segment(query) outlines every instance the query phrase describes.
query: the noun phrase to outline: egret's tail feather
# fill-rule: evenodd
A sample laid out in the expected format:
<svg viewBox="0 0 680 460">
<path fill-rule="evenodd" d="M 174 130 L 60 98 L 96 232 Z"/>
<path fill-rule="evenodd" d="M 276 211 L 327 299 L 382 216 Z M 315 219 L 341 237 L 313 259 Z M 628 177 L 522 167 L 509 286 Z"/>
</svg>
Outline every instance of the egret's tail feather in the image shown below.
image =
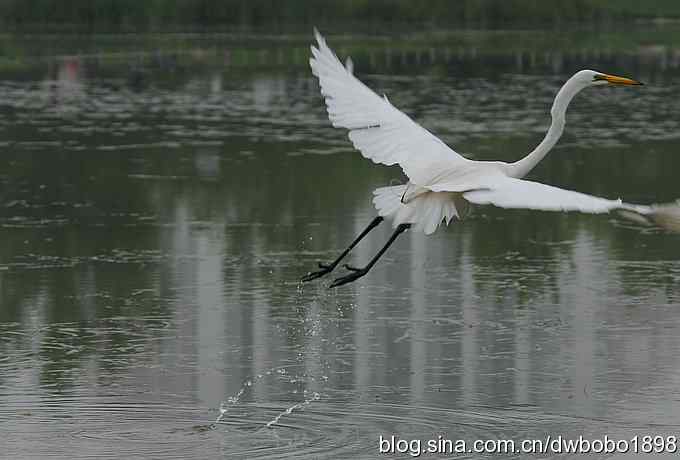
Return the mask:
<svg viewBox="0 0 680 460">
<path fill-rule="evenodd" d="M 374 190 L 373 195 L 374 195 L 373 202 L 380 216 L 387 217 L 391 216 L 397 212 L 402 204 L 401 199 L 406 190 L 407 185 L 400 185 L 396 186 L 382 187 Z"/>
<path fill-rule="evenodd" d="M 448 224 L 452 218 L 460 216 L 456 207 L 457 197 L 455 193 L 443 192 L 432 192 L 425 189 L 422 191 L 414 190 L 414 186 L 409 184 L 379 188 L 374 191 L 373 202 L 380 216 L 393 219 L 393 227 L 408 223 L 414 225 L 414 229 L 423 231 L 426 235 L 434 232 L 443 220 Z"/>
</svg>

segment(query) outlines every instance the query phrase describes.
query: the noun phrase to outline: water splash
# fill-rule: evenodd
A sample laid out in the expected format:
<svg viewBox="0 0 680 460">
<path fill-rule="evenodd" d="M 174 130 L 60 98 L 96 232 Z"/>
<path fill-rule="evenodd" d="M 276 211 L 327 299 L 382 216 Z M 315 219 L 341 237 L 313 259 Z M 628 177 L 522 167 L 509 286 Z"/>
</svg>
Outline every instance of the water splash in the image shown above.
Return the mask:
<svg viewBox="0 0 680 460">
<path fill-rule="evenodd" d="M 252 387 L 253 381 L 252 379 L 247 379 L 235 395 L 231 396 L 225 401 L 220 402 L 219 410 L 219 414 L 212 426 L 214 428 L 218 425 L 228 412 L 229 408 L 237 404 L 241 399 L 245 393 L 248 388 Z M 261 375 L 258 375 L 258 378 L 261 378 Z"/>
<path fill-rule="evenodd" d="M 220 401 L 219 414 L 212 426 L 214 429 L 227 414 L 230 408 L 236 405 L 240 402 L 247 390 L 253 386 L 253 384 L 265 377 L 270 376 L 273 374 L 284 375 L 288 373 L 285 367 L 275 367 L 269 369 L 263 373 L 258 374 L 245 380 L 238 391 L 232 396 L 228 397 L 226 401 Z"/>
<path fill-rule="evenodd" d="M 265 428 L 271 428 L 278 423 L 283 416 L 290 415 L 295 410 L 302 409 L 310 404 L 314 401 L 320 400 L 320 395 L 318 392 L 314 392 L 311 398 L 308 398 L 301 402 L 293 405 L 289 407 L 284 411 L 278 414 L 276 417 L 265 424 Z"/>
<path fill-rule="evenodd" d="M 221 421 L 227 412 L 228 409 L 223 400 L 220 404 L 219 411 L 219 415 L 213 423 L 211 427 L 211 428 L 215 428 Z"/>
</svg>

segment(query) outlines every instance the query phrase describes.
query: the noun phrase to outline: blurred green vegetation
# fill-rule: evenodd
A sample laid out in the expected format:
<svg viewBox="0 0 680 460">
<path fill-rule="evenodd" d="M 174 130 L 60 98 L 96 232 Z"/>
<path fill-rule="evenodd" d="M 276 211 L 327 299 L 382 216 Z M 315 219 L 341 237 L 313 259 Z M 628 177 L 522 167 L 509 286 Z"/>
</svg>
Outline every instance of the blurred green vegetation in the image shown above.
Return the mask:
<svg viewBox="0 0 680 460">
<path fill-rule="evenodd" d="M 299 25 L 345 23 L 368 26 L 377 23 L 409 23 L 418 22 L 446 26 L 465 26 L 489 28 L 514 27 L 535 27 L 566 23 L 603 23 L 615 21 L 624 21 L 680 18 L 680 3 L 676 0 L 656 0 L 652 2 L 642 2 L 635 0 L 571 0 L 559 2 L 527 0 L 431 0 L 420 2 L 408 0 L 148 0 L 0 0 L 0 23 L 5 30 L 24 31 L 143 31 L 218 30 L 225 27 L 271 28 L 277 30 L 292 24 Z"/>
</svg>

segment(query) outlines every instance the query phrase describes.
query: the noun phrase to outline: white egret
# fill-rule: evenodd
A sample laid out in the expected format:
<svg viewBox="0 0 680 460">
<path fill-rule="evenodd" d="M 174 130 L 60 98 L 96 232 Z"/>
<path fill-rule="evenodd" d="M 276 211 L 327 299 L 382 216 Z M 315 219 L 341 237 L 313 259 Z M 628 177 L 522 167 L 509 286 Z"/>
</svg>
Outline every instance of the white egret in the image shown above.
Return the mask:
<svg viewBox="0 0 680 460">
<path fill-rule="evenodd" d="M 386 218 L 391 218 L 396 229 L 386 244 L 364 268 L 355 268 L 345 265 L 350 273 L 333 281 L 331 288 L 351 282 L 365 275 L 400 234 L 411 226 L 428 234 L 433 233 L 442 221 L 450 222 L 454 217 L 460 219 L 468 212 L 470 205 L 492 205 L 503 208 L 522 208 L 547 211 L 578 211 L 586 213 L 606 213 L 617 210 L 645 219 L 664 222 L 677 227 L 680 223 L 680 216 L 675 208 L 667 212 L 667 207 L 638 205 L 602 198 L 522 179 L 541 161 L 557 142 L 563 132 L 567 107 L 574 96 L 586 87 L 611 85 L 620 86 L 643 85 L 639 81 L 589 70 L 581 70 L 568 79 L 556 95 L 551 110 L 552 122 L 544 138 L 537 147 L 521 160 L 511 163 L 496 161 L 474 161 L 463 157 L 391 104 L 386 96 L 380 97 L 353 75 L 351 59 L 345 67 L 315 29 L 318 47 L 312 46 L 310 64 L 313 73 L 318 79 L 333 127 L 348 129 L 351 142 L 367 159 L 387 165 L 399 164 L 409 180 L 405 185 L 382 187 L 375 190 L 373 199 L 378 215 L 338 258 L 330 264 L 319 263 L 319 271 L 309 273 L 301 280 L 308 281 L 329 273 L 366 234 Z"/>
</svg>

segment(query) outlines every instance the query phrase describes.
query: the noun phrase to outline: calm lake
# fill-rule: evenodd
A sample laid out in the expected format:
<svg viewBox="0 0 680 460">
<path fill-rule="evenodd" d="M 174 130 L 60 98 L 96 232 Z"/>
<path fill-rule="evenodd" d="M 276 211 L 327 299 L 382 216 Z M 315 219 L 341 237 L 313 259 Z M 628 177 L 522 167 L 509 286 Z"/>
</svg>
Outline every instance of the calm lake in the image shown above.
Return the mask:
<svg viewBox="0 0 680 460">
<path fill-rule="evenodd" d="M 400 168 L 374 165 L 353 150 L 343 131 L 332 129 L 308 63 L 311 29 L 285 35 L 264 34 L 113 36 L 0 36 L 0 451 L 5 458 L 128 458 L 413 458 L 409 452 L 380 456 L 378 438 L 394 435 L 404 439 L 543 439 L 547 436 L 631 438 L 636 435 L 680 434 L 680 237 L 606 216 L 478 209 L 470 217 L 428 237 L 412 231 L 402 236 L 367 277 L 332 291 L 326 286 L 345 270 L 305 285 L 298 280 L 320 261 L 331 261 L 375 215 L 371 200 L 374 188 L 405 181 Z M 328 32 L 328 42 L 341 56 L 352 55 L 357 75 L 462 154 L 475 159 L 515 160 L 534 148 L 549 125 L 549 107 L 558 88 L 574 71 L 587 68 L 643 80 L 643 88 L 590 88 L 576 97 L 568 112 L 566 132 L 557 147 L 529 177 L 550 184 L 635 203 L 665 202 L 680 198 L 680 69 L 679 26 L 604 31 L 415 31 L 391 36 Z M 392 229 L 383 224 L 353 251 L 350 262 L 362 266 L 384 243 Z M 492 458 L 527 458 L 518 453 Z"/>
</svg>

